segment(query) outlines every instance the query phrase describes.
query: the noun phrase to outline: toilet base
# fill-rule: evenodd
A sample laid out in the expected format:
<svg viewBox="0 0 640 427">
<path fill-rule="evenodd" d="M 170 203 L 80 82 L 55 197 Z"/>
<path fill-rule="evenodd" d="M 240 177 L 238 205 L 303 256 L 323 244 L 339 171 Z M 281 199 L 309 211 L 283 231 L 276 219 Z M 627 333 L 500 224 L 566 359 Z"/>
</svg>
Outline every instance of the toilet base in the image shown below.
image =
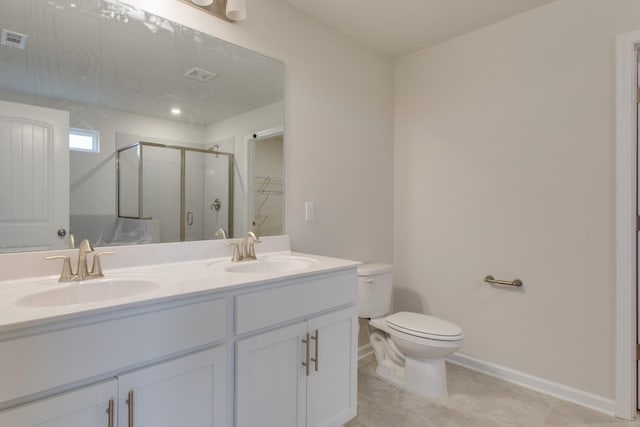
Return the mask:
<svg viewBox="0 0 640 427">
<path fill-rule="evenodd" d="M 387 325 L 374 318 L 370 323 L 370 342 L 375 354 L 377 365 L 376 371 L 377 375 L 387 381 L 416 394 L 431 398 L 440 398 L 448 396 L 445 360 L 448 355 L 453 353 L 460 348 L 462 340 L 450 341 L 417 340 L 400 334 L 392 335 L 383 329 Z"/>
<path fill-rule="evenodd" d="M 406 358 L 404 367 L 396 366 L 390 366 L 390 364 L 379 364 L 376 370 L 376 374 L 383 379 L 408 391 L 429 398 L 442 398 L 448 396 L 445 361 L 444 359 L 433 359 L 419 360 Z"/>
<path fill-rule="evenodd" d="M 443 358 L 431 359 L 415 359 L 407 357 L 405 361 L 404 383 L 400 386 L 411 392 L 430 398 L 440 398 L 447 397 L 448 393 L 446 377 L 446 372 L 445 361 Z"/>
</svg>

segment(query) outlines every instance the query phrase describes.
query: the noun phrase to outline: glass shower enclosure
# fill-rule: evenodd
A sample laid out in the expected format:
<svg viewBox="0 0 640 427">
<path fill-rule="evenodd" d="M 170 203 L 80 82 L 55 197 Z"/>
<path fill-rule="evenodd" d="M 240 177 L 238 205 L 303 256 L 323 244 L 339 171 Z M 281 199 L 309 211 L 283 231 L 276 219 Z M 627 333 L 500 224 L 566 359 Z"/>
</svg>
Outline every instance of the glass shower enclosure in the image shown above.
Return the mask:
<svg viewBox="0 0 640 427">
<path fill-rule="evenodd" d="M 229 236 L 233 236 L 233 199 L 234 177 L 233 171 L 234 157 L 232 153 L 139 141 L 117 151 L 117 196 L 119 217 L 153 222 L 157 228 L 160 242 L 192 241 L 215 238 L 215 232 L 222 227 Z"/>
</svg>

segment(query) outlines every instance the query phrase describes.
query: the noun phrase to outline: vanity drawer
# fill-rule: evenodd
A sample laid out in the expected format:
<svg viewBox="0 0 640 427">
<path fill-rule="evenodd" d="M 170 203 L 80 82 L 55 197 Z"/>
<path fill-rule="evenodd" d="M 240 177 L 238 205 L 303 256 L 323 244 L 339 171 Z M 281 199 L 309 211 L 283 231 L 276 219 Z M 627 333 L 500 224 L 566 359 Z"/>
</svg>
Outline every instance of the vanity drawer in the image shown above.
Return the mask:
<svg viewBox="0 0 640 427">
<path fill-rule="evenodd" d="M 238 335 L 277 324 L 288 320 L 305 317 L 311 314 L 357 301 L 357 273 L 355 269 L 343 274 L 336 274 L 329 276 L 312 278 L 287 285 L 235 296 L 235 331 Z"/>
<path fill-rule="evenodd" d="M 1 403 L 39 392 L 101 375 L 117 373 L 127 368 L 157 360 L 170 355 L 223 340 L 226 336 L 226 300 L 218 299 L 77 326 L 65 329 L 12 339 L 0 342 L 0 398 Z"/>
</svg>

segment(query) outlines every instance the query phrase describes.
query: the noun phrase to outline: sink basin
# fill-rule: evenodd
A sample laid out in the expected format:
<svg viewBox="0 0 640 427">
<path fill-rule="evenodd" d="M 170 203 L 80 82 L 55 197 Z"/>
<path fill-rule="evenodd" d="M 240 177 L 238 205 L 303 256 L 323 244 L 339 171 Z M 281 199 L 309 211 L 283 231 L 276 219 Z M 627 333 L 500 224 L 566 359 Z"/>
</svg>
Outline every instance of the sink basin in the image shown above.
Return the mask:
<svg viewBox="0 0 640 427">
<path fill-rule="evenodd" d="M 225 271 L 236 273 L 252 273 L 256 274 L 265 273 L 281 273 L 292 272 L 305 269 L 319 262 L 312 258 L 296 256 L 280 255 L 282 256 L 272 256 L 260 258 L 255 261 L 243 261 L 235 263 L 229 266 L 225 267 Z"/>
<path fill-rule="evenodd" d="M 146 280 L 116 279 L 109 279 L 105 278 L 81 282 L 70 282 L 63 287 L 31 294 L 17 300 L 16 304 L 21 306 L 36 307 L 50 307 L 102 302 L 110 300 L 128 297 L 148 292 L 159 288 L 158 284 L 154 282 Z"/>
</svg>

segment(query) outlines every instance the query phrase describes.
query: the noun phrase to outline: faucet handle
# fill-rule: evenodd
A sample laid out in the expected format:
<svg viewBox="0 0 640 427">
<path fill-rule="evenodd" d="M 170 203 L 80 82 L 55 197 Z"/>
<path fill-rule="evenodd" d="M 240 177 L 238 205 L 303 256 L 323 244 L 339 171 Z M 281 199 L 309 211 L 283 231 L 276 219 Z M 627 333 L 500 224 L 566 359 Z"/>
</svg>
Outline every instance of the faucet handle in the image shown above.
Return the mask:
<svg viewBox="0 0 640 427">
<path fill-rule="evenodd" d="M 96 253 L 93 257 L 93 261 L 92 268 L 90 274 L 93 276 L 102 277 L 104 276 L 101 264 L 101 256 L 108 255 L 113 255 L 116 253 L 112 251 L 108 251 L 106 252 L 102 252 Z"/>
<path fill-rule="evenodd" d="M 226 231 L 221 226 L 215 233 L 215 237 L 220 237 L 224 240 L 225 239 L 227 239 Z"/>
<path fill-rule="evenodd" d="M 48 256 L 44 258 L 47 260 L 52 260 L 63 259 L 63 265 L 61 273 L 58 282 L 68 282 L 73 280 L 75 276 L 72 270 L 71 264 L 70 260 L 71 260 L 70 256 L 56 255 L 58 256 Z"/>
<path fill-rule="evenodd" d="M 82 252 L 93 252 L 94 250 L 94 248 L 90 241 L 87 239 L 85 239 L 81 241 L 78 247 L 78 249 Z"/>
<path fill-rule="evenodd" d="M 69 233 L 66 240 L 65 239 L 65 243 L 69 249 L 75 249 L 75 238 L 73 234 L 71 233 Z"/>
<path fill-rule="evenodd" d="M 263 242 L 257 237 L 255 237 L 255 239 L 248 242 L 247 252 L 247 256 L 252 259 L 258 259 L 256 258 L 255 249 L 255 244 L 258 244 Z"/>
<path fill-rule="evenodd" d="M 242 259 L 240 255 L 240 243 L 236 242 L 232 242 L 230 243 L 226 243 L 226 246 L 229 246 L 233 248 L 232 258 L 231 261 L 233 262 L 237 262 L 241 260 Z"/>
</svg>

